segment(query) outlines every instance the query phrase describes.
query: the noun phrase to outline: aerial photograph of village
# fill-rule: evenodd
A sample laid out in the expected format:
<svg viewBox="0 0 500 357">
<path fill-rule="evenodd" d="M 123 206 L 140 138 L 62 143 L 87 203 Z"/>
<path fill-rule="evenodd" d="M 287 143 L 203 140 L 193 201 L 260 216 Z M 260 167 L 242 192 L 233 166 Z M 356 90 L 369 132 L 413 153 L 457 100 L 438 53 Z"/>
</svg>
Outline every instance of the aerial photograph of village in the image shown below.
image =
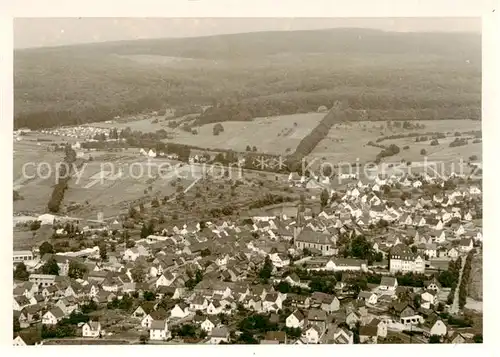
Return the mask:
<svg viewBox="0 0 500 357">
<path fill-rule="evenodd" d="M 276 19 L 20 18 L 14 20 L 13 246 L 13 345 L 163 345 L 186 344 L 470 344 L 483 342 L 483 289 L 482 226 L 481 18 Z"/>
</svg>

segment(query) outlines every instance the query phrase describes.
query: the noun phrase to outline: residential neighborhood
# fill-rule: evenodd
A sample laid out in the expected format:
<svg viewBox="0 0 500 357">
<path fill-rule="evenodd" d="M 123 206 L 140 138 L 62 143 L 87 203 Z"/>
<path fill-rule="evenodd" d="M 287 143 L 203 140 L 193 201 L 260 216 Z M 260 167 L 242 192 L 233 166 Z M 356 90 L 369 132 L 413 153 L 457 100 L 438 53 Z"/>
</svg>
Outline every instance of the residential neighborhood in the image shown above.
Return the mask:
<svg viewBox="0 0 500 357">
<path fill-rule="evenodd" d="M 71 252 L 56 252 L 51 242 L 45 242 L 29 251 L 15 251 L 13 258 L 14 271 L 13 302 L 15 333 L 14 344 L 43 343 L 52 339 L 70 339 L 122 340 L 128 343 L 173 343 L 220 344 L 243 343 L 282 344 L 338 344 L 423 343 L 468 343 L 479 339 L 482 330 L 477 324 L 477 310 L 473 316 L 465 309 L 467 284 L 463 277 L 470 271 L 471 260 L 482 252 L 481 195 L 464 188 L 468 183 L 452 178 L 441 182 L 415 177 L 387 177 L 381 191 L 378 183 L 353 180 L 343 189 L 334 190 L 316 211 L 298 202 L 295 215 L 258 215 L 238 221 L 227 220 L 188 222 L 181 226 L 165 223 L 154 227 L 146 235 L 140 225 L 135 228 L 116 220 L 102 221 L 74 221 L 61 216 L 44 214 L 38 218 L 42 225 L 54 230 L 54 237 L 93 237 L 95 248 Z M 404 187 L 401 181 L 423 181 L 422 188 Z M 440 189 L 439 199 L 427 191 L 434 191 Z"/>
</svg>

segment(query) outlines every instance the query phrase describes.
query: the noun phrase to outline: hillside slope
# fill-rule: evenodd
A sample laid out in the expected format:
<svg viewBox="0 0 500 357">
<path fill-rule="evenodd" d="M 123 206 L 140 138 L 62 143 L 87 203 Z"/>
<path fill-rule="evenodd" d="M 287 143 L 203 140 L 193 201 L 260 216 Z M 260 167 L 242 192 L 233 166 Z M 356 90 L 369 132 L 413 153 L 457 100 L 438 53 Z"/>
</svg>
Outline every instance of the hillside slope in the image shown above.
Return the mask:
<svg viewBox="0 0 500 357">
<path fill-rule="evenodd" d="M 133 114 L 150 110 L 160 110 L 170 107 L 186 112 L 199 111 L 198 106 L 213 106 L 199 119 L 198 124 L 230 120 L 248 120 L 253 117 L 308 112 L 322 105 L 331 106 L 337 100 L 346 101 L 350 108 L 358 110 L 417 110 L 417 118 L 428 119 L 443 117 L 456 118 L 479 118 L 481 103 L 481 37 L 475 34 L 439 33 L 392 33 L 375 30 L 335 29 L 331 30 L 254 33 L 182 39 L 155 39 L 20 50 L 14 52 L 14 101 L 15 125 L 35 128 L 108 120 L 116 115 Z M 389 118 L 400 115 L 388 113 Z"/>
</svg>

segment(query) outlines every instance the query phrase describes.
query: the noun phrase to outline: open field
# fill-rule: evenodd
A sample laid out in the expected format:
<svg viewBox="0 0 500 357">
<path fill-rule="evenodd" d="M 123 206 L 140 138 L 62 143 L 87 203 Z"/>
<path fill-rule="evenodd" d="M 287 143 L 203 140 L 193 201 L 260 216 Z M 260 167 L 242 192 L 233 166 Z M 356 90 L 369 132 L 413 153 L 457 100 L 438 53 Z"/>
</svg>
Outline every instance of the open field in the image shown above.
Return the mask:
<svg viewBox="0 0 500 357">
<path fill-rule="evenodd" d="M 338 124 L 331 129 L 327 137 L 319 143 L 308 158 L 335 163 L 354 163 L 358 158 L 360 163 L 374 161 L 381 149 L 366 144 L 370 141 L 375 143 L 378 138 L 400 134 L 439 132 L 450 136 L 446 138 L 438 140 L 440 144 L 436 146 L 430 146 L 430 139 L 424 142 L 415 142 L 416 137 L 411 137 L 396 139 L 388 139 L 375 144 L 387 146 L 393 144 L 399 146 L 401 150 L 399 154 L 386 158 L 385 161 L 392 162 L 398 162 L 404 159 L 408 161 L 420 161 L 424 159 L 420 153 L 421 149 L 425 149 L 429 160 L 441 161 L 458 160 L 461 156 L 466 162 L 471 155 L 477 155 L 481 160 L 481 143 L 474 144 L 470 143 L 464 146 L 450 148 L 449 143 L 455 139 L 454 132 L 464 132 L 481 130 L 481 122 L 469 120 L 436 120 L 434 121 L 408 121 L 412 124 L 426 125 L 424 129 L 416 129 L 388 128 L 387 123 L 381 122 L 362 121 Z M 403 150 L 406 145 L 410 149 Z"/>
<path fill-rule="evenodd" d="M 244 152 L 247 146 L 251 147 L 256 146 L 258 153 L 285 154 L 293 152 L 303 137 L 307 135 L 318 123 L 325 115 L 325 113 L 308 113 L 304 114 L 287 115 L 264 118 L 257 118 L 251 121 L 226 122 L 222 123 L 224 130 L 217 136 L 213 134 L 213 124 L 203 125 L 197 128 L 199 134 L 195 135 L 178 129 L 176 129 L 174 138 L 169 140 L 165 140 L 165 142 L 172 142 L 196 146 L 204 148 L 223 149 L 231 149 L 237 151 Z"/>
<path fill-rule="evenodd" d="M 74 176 L 65 195 L 64 204 L 77 207 L 71 214 L 86 217 L 93 217 L 97 211 L 103 212 L 105 217 L 114 216 L 128 209 L 131 203 L 135 203 L 139 200 L 143 200 L 149 204 L 154 197 L 160 199 L 176 192 L 171 182 L 182 176 L 181 183 L 186 187 L 193 181 L 196 174 L 191 172 L 191 168 L 186 165 L 179 168 L 172 168 L 178 163 L 165 160 L 148 160 L 144 157 L 137 156 L 136 158 L 130 157 L 105 162 L 101 161 L 94 161 L 87 163 L 81 177 Z"/>
<path fill-rule="evenodd" d="M 140 118 L 136 120 L 113 120 L 110 122 L 102 122 L 90 123 L 86 125 L 88 126 L 95 127 L 105 129 L 113 129 L 122 130 L 128 127 L 133 131 L 150 132 L 155 132 L 160 129 L 169 130 L 167 125 L 169 121 L 166 121 L 164 116 L 149 115 L 148 118 Z"/>
<path fill-rule="evenodd" d="M 13 207 L 14 211 L 45 211 L 49 199 L 52 192 L 52 187 L 55 183 L 55 174 L 57 164 L 63 161 L 64 153 L 47 151 L 47 142 L 39 142 L 40 146 L 33 138 L 27 138 L 19 142 L 14 142 L 13 151 L 13 189 L 17 191 L 23 198 L 22 200 L 17 200 L 13 202 Z"/>
</svg>

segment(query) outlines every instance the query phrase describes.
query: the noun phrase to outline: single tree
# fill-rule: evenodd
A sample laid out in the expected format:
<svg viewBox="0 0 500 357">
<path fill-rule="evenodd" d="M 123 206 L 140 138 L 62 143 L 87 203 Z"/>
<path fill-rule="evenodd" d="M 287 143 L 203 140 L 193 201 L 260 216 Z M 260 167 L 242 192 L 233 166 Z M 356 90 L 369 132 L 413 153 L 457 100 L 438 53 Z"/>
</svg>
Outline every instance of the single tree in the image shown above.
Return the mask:
<svg viewBox="0 0 500 357">
<path fill-rule="evenodd" d="M 87 269 L 85 265 L 79 263 L 79 262 L 72 260 L 69 264 L 68 276 L 73 279 L 82 279 L 87 272 Z"/>
<path fill-rule="evenodd" d="M 107 247 L 105 243 L 101 243 L 99 246 L 99 254 L 102 261 L 106 261 L 108 259 L 107 252 Z"/>
<path fill-rule="evenodd" d="M 320 195 L 321 207 L 323 208 L 327 206 L 329 198 L 329 194 L 327 189 L 323 189 Z"/>
<path fill-rule="evenodd" d="M 52 254 L 54 253 L 54 249 L 52 245 L 48 242 L 44 242 L 40 245 L 39 250 L 40 256 L 42 256 L 42 257 L 46 254 Z"/>
<path fill-rule="evenodd" d="M 144 281 L 145 279 L 145 271 L 144 267 L 140 265 L 136 265 L 135 267 L 131 269 L 131 275 L 133 282 L 138 283 L 140 283 Z"/>
<path fill-rule="evenodd" d="M 30 273 L 27 271 L 26 265 L 22 262 L 21 262 L 15 266 L 14 277 L 15 280 L 28 281 Z"/>
<path fill-rule="evenodd" d="M 58 265 L 56 260 L 54 258 L 50 258 L 41 268 L 41 270 L 43 274 L 54 275 L 59 275 L 59 271 L 60 269 Z"/>
</svg>

